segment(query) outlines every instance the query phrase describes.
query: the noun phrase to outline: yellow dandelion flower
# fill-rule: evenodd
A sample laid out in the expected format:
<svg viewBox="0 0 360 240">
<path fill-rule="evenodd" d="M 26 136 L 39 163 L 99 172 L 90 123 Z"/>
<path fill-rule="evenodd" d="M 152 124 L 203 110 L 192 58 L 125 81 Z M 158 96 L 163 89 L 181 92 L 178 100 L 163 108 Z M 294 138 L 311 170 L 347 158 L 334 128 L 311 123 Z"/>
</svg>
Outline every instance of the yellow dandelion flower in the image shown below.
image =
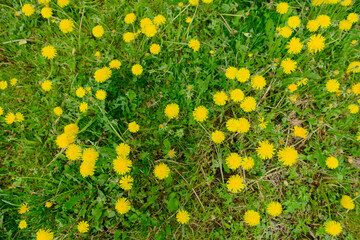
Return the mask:
<svg viewBox="0 0 360 240">
<path fill-rule="evenodd" d="M 27 227 L 27 222 L 25 220 L 21 220 L 19 223 L 18 227 L 21 229 L 23 229 Z"/>
<path fill-rule="evenodd" d="M 353 61 L 355 62 L 351 62 L 348 67 L 347 69 L 347 73 L 353 72 L 354 73 L 359 73 L 360 71 L 360 61 Z"/>
<path fill-rule="evenodd" d="M 43 9 L 42 7 L 41 13 L 42 17 L 46 19 L 49 19 L 52 15 L 53 13 L 51 8 L 49 7 L 44 7 Z"/>
<path fill-rule="evenodd" d="M 95 26 L 92 30 L 92 34 L 97 38 L 99 38 L 103 36 L 104 34 L 104 28 L 100 25 Z"/>
<path fill-rule="evenodd" d="M 125 143 L 121 143 L 115 148 L 117 149 L 115 149 L 118 155 L 123 157 L 127 157 L 130 153 L 130 149 L 131 150 L 129 145 Z"/>
<path fill-rule="evenodd" d="M 291 84 L 287 86 L 289 87 L 288 88 L 291 93 L 297 90 L 297 85 L 295 84 Z"/>
<path fill-rule="evenodd" d="M 128 202 L 127 198 L 119 198 L 116 203 L 115 206 L 116 211 L 120 214 L 126 214 L 131 209 L 131 205 L 129 201 Z"/>
<path fill-rule="evenodd" d="M 99 100 L 105 100 L 107 94 L 106 91 L 105 91 L 101 89 L 99 90 L 97 90 L 95 94 L 95 97 Z"/>
<path fill-rule="evenodd" d="M 35 11 L 35 7 L 34 9 L 33 5 L 29 4 L 24 4 L 21 11 L 27 16 L 31 16 Z"/>
<path fill-rule="evenodd" d="M 80 102 L 79 108 L 80 112 L 84 113 L 84 112 L 88 110 L 88 103 L 84 102 L 83 102 L 81 104 Z"/>
<path fill-rule="evenodd" d="M 238 128 L 238 126 L 239 124 L 237 119 L 232 118 L 228 120 L 227 119 L 226 126 L 227 130 L 229 130 L 231 132 L 236 132 Z"/>
<path fill-rule="evenodd" d="M 316 20 L 309 20 L 306 26 L 306 27 L 310 32 L 314 32 L 318 30 L 320 26 L 319 22 Z"/>
<path fill-rule="evenodd" d="M 276 11 L 281 14 L 286 14 L 288 12 L 289 8 L 290 7 L 288 3 L 284 2 L 282 2 L 278 4 L 276 8 Z"/>
<path fill-rule="evenodd" d="M 245 157 L 242 162 L 241 165 L 244 170 L 249 170 L 253 168 L 255 164 L 255 162 L 253 158 L 251 157 Z"/>
<path fill-rule="evenodd" d="M 53 110 L 54 114 L 58 116 L 62 115 L 63 113 L 63 111 L 61 107 L 55 107 Z"/>
<path fill-rule="evenodd" d="M 182 224 L 187 224 L 189 222 L 190 218 L 190 217 L 189 213 L 185 210 L 179 210 L 176 215 L 177 222 L 181 223 Z"/>
<path fill-rule="evenodd" d="M 85 178 L 89 176 L 93 176 L 95 171 L 96 165 L 95 167 L 95 163 L 83 161 L 80 166 L 80 174 L 81 174 L 83 178 Z"/>
<path fill-rule="evenodd" d="M 154 17 L 153 21 L 154 25 L 159 26 L 165 24 L 166 20 L 166 18 L 162 15 L 158 15 Z"/>
<path fill-rule="evenodd" d="M 0 81 L 0 89 L 2 90 L 6 89 L 8 85 L 7 81 Z"/>
<path fill-rule="evenodd" d="M 136 64 L 132 66 L 132 73 L 136 76 L 137 76 L 141 75 L 143 71 L 143 67 L 139 64 Z"/>
<path fill-rule="evenodd" d="M 283 72 L 287 74 L 290 74 L 296 70 L 297 66 L 297 62 L 289 58 L 287 58 L 283 60 L 282 59 L 281 66 L 283 68 Z"/>
<path fill-rule="evenodd" d="M 155 55 L 159 54 L 159 53 L 161 49 L 160 45 L 158 44 L 152 44 L 150 47 L 150 52 Z"/>
<path fill-rule="evenodd" d="M 80 221 L 78 225 L 77 224 L 77 228 L 79 232 L 80 233 L 85 233 L 89 231 L 89 225 L 87 221 Z"/>
<path fill-rule="evenodd" d="M 84 88 L 83 87 L 79 87 L 76 91 L 76 95 L 77 97 L 82 98 L 85 96 L 86 92 Z"/>
<path fill-rule="evenodd" d="M 64 133 L 69 135 L 76 134 L 79 132 L 79 127 L 75 124 L 69 124 L 65 126 L 64 129 Z"/>
<path fill-rule="evenodd" d="M 22 122 L 24 119 L 24 117 L 22 113 L 18 112 L 15 114 L 15 121 L 18 122 Z"/>
<path fill-rule="evenodd" d="M 168 166 L 165 163 L 161 163 L 159 164 L 154 167 L 154 173 L 155 177 L 161 180 L 167 178 L 169 176 L 170 170 Z"/>
<path fill-rule="evenodd" d="M 150 25 L 154 25 L 151 19 L 149 18 L 143 18 L 145 19 L 141 19 L 140 23 L 140 27 L 142 28 L 146 28 L 145 27 Z"/>
<path fill-rule="evenodd" d="M 234 170 L 240 167 L 242 163 L 242 158 L 238 155 L 240 154 L 234 153 L 230 153 L 226 158 L 225 160 L 227 165 L 230 169 Z"/>
<path fill-rule="evenodd" d="M 265 87 L 266 83 L 266 81 L 264 77 L 262 76 L 256 75 L 252 77 L 251 82 L 251 86 L 256 89 L 259 90 L 263 89 Z"/>
<path fill-rule="evenodd" d="M 128 128 L 130 132 L 135 133 L 139 131 L 140 127 L 134 120 L 132 123 L 131 121 L 128 125 Z"/>
<path fill-rule="evenodd" d="M 228 190 L 234 193 L 241 192 L 241 190 L 245 188 L 244 180 L 240 175 L 236 174 L 231 176 L 230 177 L 227 182 L 227 186 Z"/>
<path fill-rule="evenodd" d="M 239 82 L 245 82 L 249 80 L 250 76 L 250 71 L 246 68 L 241 68 L 237 71 L 236 78 Z"/>
<path fill-rule="evenodd" d="M 43 47 L 41 51 L 43 56 L 48 59 L 52 59 L 57 55 L 57 51 L 56 50 L 53 46 L 50 45 L 48 46 Z"/>
<path fill-rule="evenodd" d="M 52 88 L 52 82 L 48 80 L 46 80 L 41 83 L 41 88 L 45 91 L 50 91 Z"/>
<path fill-rule="evenodd" d="M 16 120 L 16 115 L 14 113 L 10 112 L 6 114 L 5 119 L 6 124 L 10 125 L 11 124 L 15 122 Z"/>
<path fill-rule="evenodd" d="M 296 126 L 295 125 L 293 130 L 294 132 L 294 136 L 297 137 L 306 138 L 307 136 L 307 129 L 301 128 L 303 127 Z"/>
<path fill-rule="evenodd" d="M 243 101 L 242 101 L 240 105 L 241 109 L 246 112 L 250 112 L 256 109 L 256 104 L 257 104 L 255 99 L 252 97 L 245 97 Z"/>
<path fill-rule="evenodd" d="M 115 59 L 116 60 L 112 60 L 109 64 L 109 67 L 112 69 L 120 69 L 121 63 L 119 60 Z"/>
<path fill-rule="evenodd" d="M 96 51 L 94 55 L 96 58 L 101 59 L 101 55 L 100 51 Z"/>
<path fill-rule="evenodd" d="M 290 27 L 286 26 L 285 27 L 279 28 L 278 31 L 279 35 L 285 38 L 289 38 L 292 34 L 292 29 Z"/>
<path fill-rule="evenodd" d="M 337 168 L 339 164 L 338 160 L 335 157 L 331 156 L 326 159 L 326 164 L 328 168 L 333 169 Z"/>
<path fill-rule="evenodd" d="M 64 33 L 65 33 L 65 34 L 73 31 L 74 29 L 74 22 L 72 20 L 68 19 L 64 19 L 60 21 L 59 26 L 60 30 Z"/>
<path fill-rule="evenodd" d="M 179 111 L 179 105 L 175 103 L 171 103 L 166 106 L 164 111 L 166 116 L 171 119 L 173 119 L 177 117 L 178 117 Z"/>
<path fill-rule="evenodd" d="M 169 150 L 168 154 L 170 158 L 173 158 L 174 157 L 176 153 L 175 150 L 171 149 L 172 150 Z"/>
<path fill-rule="evenodd" d="M 260 214 L 257 212 L 253 210 L 250 210 L 246 211 L 244 215 L 244 219 L 247 224 L 251 226 L 255 226 L 259 224 L 260 222 Z"/>
<path fill-rule="evenodd" d="M 351 29 L 352 25 L 353 24 L 349 21 L 345 19 L 343 21 L 342 19 L 339 23 L 339 29 L 343 31 L 349 31 Z"/>
<path fill-rule="evenodd" d="M 352 0 L 345 0 L 340 3 L 342 6 L 349 6 L 353 5 L 353 4 Z"/>
<path fill-rule="evenodd" d="M 106 67 L 99 69 L 95 71 L 94 76 L 95 81 L 101 83 L 105 82 L 107 80 L 111 77 L 112 73 L 112 71 L 109 67 Z"/>
<path fill-rule="evenodd" d="M 87 148 L 86 150 L 85 148 L 82 154 L 82 158 L 83 162 L 86 162 L 95 164 L 98 159 L 99 155 L 99 153 L 93 148 Z"/>
<path fill-rule="evenodd" d="M 278 156 L 278 160 L 283 163 L 283 165 L 287 166 L 291 166 L 297 162 L 298 154 L 297 150 L 292 147 L 288 146 L 280 150 L 279 149 Z"/>
<path fill-rule="evenodd" d="M 267 141 L 261 141 L 260 140 L 259 145 L 256 150 L 259 157 L 264 160 L 267 159 L 271 159 L 273 156 L 275 149 L 274 150 L 274 145 L 270 143 Z"/>
<path fill-rule="evenodd" d="M 72 134 L 70 135 L 63 133 L 65 134 L 62 134 L 58 136 L 57 135 L 56 141 L 56 145 L 57 143 L 58 148 L 65 148 L 69 146 L 69 145 L 75 141 L 75 135 Z"/>
<path fill-rule="evenodd" d="M 213 100 L 216 105 L 221 106 L 225 105 L 228 99 L 228 97 L 226 93 L 222 91 L 220 91 L 216 92 L 213 96 Z"/>
<path fill-rule="evenodd" d="M 329 16 L 325 15 L 320 15 L 316 18 L 316 22 L 317 20 L 321 28 L 326 28 L 330 26 L 331 24 L 331 20 Z"/>
<path fill-rule="evenodd" d="M 240 102 L 244 99 L 244 95 L 243 91 L 239 89 L 234 89 L 236 90 L 231 90 L 229 91 L 231 100 L 233 100 L 235 102 Z"/>
<path fill-rule="evenodd" d="M 54 235 L 51 231 L 50 229 L 41 229 L 36 232 L 36 240 L 53 240 L 54 236 Z"/>
<path fill-rule="evenodd" d="M 123 34 L 123 40 L 127 43 L 128 43 L 134 40 L 136 35 L 134 33 L 130 32 L 127 32 Z"/>
<path fill-rule="evenodd" d="M 23 214 L 29 211 L 29 208 L 27 203 L 23 203 L 19 208 L 18 212 L 19 214 Z"/>
<path fill-rule="evenodd" d="M 122 176 L 119 182 L 120 187 L 124 190 L 127 191 L 131 189 L 133 185 L 134 179 L 129 175 L 124 175 L 126 176 Z"/>
<path fill-rule="evenodd" d="M 57 4 L 62 8 L 66 7 L 70 2 L 70 0 L 57 0 Z"/>
<path fill-rule="evenodd" d="M 238 69 L 234 67 L 228 67 L 226 70 L 225 75 L 227 78 L 232 80 L 235 79 L 236 76 L 238 72 Z"/>
<path fill-rule="evenodd" d="M 239 133 L 244 133 L 248 132 L 250 128 L 250 124 L 248 120 L 244 118 L 239 118 L 238 121 L 237 130 L 235 130 Z"/>
<path fill-rule="evenodd" d="M 45 205 L 46 208 L 50 208 L 53 204 L 52 202 L 46 202 Z"/>
<path fill-rule="evenodd" d="M 218 144 L 222 143 L 225 139 L 225 137 L 224 133 L 220 132 L 222 131 L 217 130 L 213 132 L 212 131 L 211 137 L 212 141 L 217 144 Z"/>
<path fill-rule="evenodd" d="M 200 107 L 196 107 L 193 112 L 193 116 L 196 121 L 201 122 L 205 121 L 208 117 L 208 110 L 207 108 L 203 106 L 198 106 Z"/>
<path fill-rule="evenodd" d="M 355 13 L 351 13 L 347 16 L 347 20 L 351 23 L 356 23 L 359 19 L 359 15 Z"/>
<path fill-rule="evenodd" d="M 301 39 L 299 38 L 294 37 L 292 38 L 291 39 L 286 46 L 287 50 L 288 48 L 288 53 L 291 54 L 299 54 L 301 51 L 303 47 L 303 43 L 299 40 Z"/>
<path fill-rule="evenodd" d="M 17 78 L 13 78 L 10 80 L 10 84 L 11 86 L 15 86 L 17 84 L 18 80 Z"/>
<path fill-rule="evenodd" d="M 282 206 L 279 202 L 273 201 L 274 202 L 270 202 L 267 206 L 267 213 L 271 214 L 270 215 L 275 217 L 280 215 L 282 212 Z"/>
<path fill-rule="evenodd" d="M 72 144 L 68 146 L 65 152 L 65 154 L 68 159 L 73 161 L 81 158 L 82 154 L 82 150 L 81 147 L 75 144 Z"/>
<path fill-rule="evenodd" d="M 132 165 L 132 161 L 127 158 L 127 157 L 119 155 L 116 159 L 113 160 L 113 168 L 115 172 L 121 175 L 123 175 L 129 172 L 130 172 Z"/>
<path fill-rule="evenodd" d="M 347 209 L 351 210 L 355 208 L 355 205 L 353 201 L 350 196 L 346 195 L 343 195 L 341 200 L 340 202 L 341 206 L 342 206 Z"/>
<path fill-rule="evenodd" d="M 200 0 L 188 0 L 191 5 L 194 6 L 198 5 L 199 1 Z"/>
<path fill-rule="evenodd" d="M 200 44 L 199 40 L 195 39 L 191 39 L 188 44 L 188 46 L 192 49 L 193 49 L 194 52 L 197 52 L 200 48 L 201 44 Z"/>
<path fill-rule="evenodd" d="M 328 81 L 327 81 L 326 85 L 326 89 L 330 92 L 337 92 L 339 89 L 340 84 L 339 83 L 336 79 L 332 79 Z"/>
<path fill-rule="evenodd" d="M 293 29 L 294 29 L 300 26 L 301 21 L 299 17 L 297 16 L 291 16 L 293 17 L 289 17 L 287 22 L 289 27 Z"/>
<path fill-rule="evenodd" d="M 359 112 L 359 107 L 358 106 L 354 104 L 350 104 L 348 107 L 349 110 L 351 114 L 355 114 Z"/>
<path fill-rule="evenodd" d="M 130 24 L 134 23 L 136 19 L 136 15 L 134 13 L 130 13 L 126 15 L 124 19 L 124 21 L 126 24 Z"/>
<path fill-rule="evenodd" d="M 340 223 L 336 221 L 330 221 L 326 223 L 325 224 L 325 232 L 333 236 L 336 236 L 340 234 L 342 230 L 342 227 Z"/>
<path fill-rule="evenodd" d="M 157 31 L 156 26 L 153 24 L 148 24 L 150 25 L 145 25 L 141 30 L 142 33 L 146 35 L 146 36 L 150 38 L 156 35 Z"/>
</svg>

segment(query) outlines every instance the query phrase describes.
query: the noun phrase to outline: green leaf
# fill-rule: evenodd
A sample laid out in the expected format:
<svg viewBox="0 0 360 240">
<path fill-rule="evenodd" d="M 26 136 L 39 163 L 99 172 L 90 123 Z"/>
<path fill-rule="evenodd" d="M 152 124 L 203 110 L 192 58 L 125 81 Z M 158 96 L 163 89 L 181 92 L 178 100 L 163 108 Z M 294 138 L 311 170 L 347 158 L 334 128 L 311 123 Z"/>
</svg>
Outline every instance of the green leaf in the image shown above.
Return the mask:
<svg viewBox="0 0 360 240">
<path fill-rule="evenodd" d="M 137 96 L 135 92 L 134 91 L 130 89 L 126 94 L 128 98 L 130 101 L 130 102 L 134 100 Z"/>
<path fill-rule="evenodd" d="M 166 154 L 169 150 L 170 152 L 171 146 L 170 142 L 166 137 L 166 140 L 165 138 L 163 142 L 164 146 L 164 152 L 166 152 Z"/>
<path fill-rule="evenodd" d="M 169 211 L 173 212 L 179 209 L 180 202 L 179 201 L 177 197 L 176 198 L 176 193 L 171 193 L 169 197 L 170 197 L 170 198 L 167 204 L 167 207 Z"/>
</svg>

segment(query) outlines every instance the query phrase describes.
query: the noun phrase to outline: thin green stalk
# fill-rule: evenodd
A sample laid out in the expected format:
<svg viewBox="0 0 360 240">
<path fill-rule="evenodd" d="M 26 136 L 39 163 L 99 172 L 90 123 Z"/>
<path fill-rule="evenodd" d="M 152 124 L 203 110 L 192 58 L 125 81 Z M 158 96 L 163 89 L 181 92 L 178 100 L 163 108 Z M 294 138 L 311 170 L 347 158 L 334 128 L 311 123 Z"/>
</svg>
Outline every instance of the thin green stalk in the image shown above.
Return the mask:
<svg viewBox="0 0 360 240">
<path fill-rule="evenodd" d="M 218 145 L 215 146 L 215 147 L 217 154 L 219 163 L 220 171 L 222 179 L 222 183 L 224 183 L 224 177 L 222 167 L 223 162 L 222 161 L 222 157 L 221 152 Z"/>
<path fill-rule="evenodd" d="M 189 24 L 186 34 L 186 38 L 187 40 L 188 36 L 190 28 L 191 25 L 194 20 L 195 16 L 196 15 L 199 4 L 196 6 L 196 8 L 190 23 Z"/>
<path fill-rule="evenodd" d="M 17 10 L 14 8 L 7 5 L 1 4 L 0 5 L 1 6 L 7 7 L 13 9 L 16 13 Z"/>
<path fill-rule="evenodd" d="M 201 122 L 198 122 L 201 127 L 206 131 L 206 133 L 210 135 L 209 131 L 203 126 Z"/>
<path fill-rule="evenodd" d="M 99 109 L 102 113 L 104 117 L 112 129 L 115 133 L 120 139 L 121 140 L 124 142 L 126 142 L 122 136 L 118 133 L 110 122 L 103 110 L 98 104 L 96 104 Z"/>
</svg>

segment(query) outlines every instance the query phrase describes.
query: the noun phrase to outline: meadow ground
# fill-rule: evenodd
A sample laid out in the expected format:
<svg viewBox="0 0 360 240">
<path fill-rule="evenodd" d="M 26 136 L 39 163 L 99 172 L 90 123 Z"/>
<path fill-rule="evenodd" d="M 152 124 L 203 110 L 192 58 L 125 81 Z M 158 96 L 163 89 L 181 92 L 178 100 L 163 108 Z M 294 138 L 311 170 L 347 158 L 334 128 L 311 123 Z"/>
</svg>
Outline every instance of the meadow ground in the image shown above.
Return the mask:
<svg viewBox="0 0 360 240">
<path fill-rule="evenodd" d="M 360 1 L 350 0 L 262 1 L 198 0 L 133 0 L 1 0 L 0 6 L 0 239 L 35 239 L 39 240 L 64 239 L 360 239 L 359 177 L 360 169 L 359 131 L 360 75 L 359 25 Z"/>
</svg>

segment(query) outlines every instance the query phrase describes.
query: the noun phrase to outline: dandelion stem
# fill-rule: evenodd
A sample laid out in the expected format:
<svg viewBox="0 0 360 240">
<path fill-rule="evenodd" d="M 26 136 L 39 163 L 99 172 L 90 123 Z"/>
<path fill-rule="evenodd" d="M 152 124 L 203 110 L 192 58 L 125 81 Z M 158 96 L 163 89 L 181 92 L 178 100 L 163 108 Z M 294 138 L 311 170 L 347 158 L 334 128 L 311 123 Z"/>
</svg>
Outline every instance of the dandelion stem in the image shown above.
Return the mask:
<svg viewBox="0 0 360 240">
<path fill-rule="evenodd" d="M 210 135 L 210 134 L 207 130 L 202 124 L 201 122 L 198 122 L 199 124 L 206 132 L 207 133 Z"/>
<path fill-rule="evenodd" d="M 17 10 L 14 8 L 7 5 L 1 4 L 0 5 L 1 6 L 7 7 L 13 9 L 16 13 Z"/>
<path fill-rule="evenodd" d="M 186 35 L 186 40 L 188 37 L 188 36 L 190 28 L 191 25 L 194 20 L 195 16 L 197 12 L 199 4 L 198 6 L 197 4 L 196 9 L 194 13 L 190 23 L 189 24 Z"/>
<path fill-rule="evenodd" d="M 190 5 L 189 3 L 181 12 L 180 10 L 180 13 L 171 21 L 174 22 L 174 20 L 182 14 Z"/>
<path fill-rule="evenodd" d="M 224 177 L 222 169 L 222 159 L 221 152 L 218 145 L 216 145 L 215 148 L 217 153 L 219 164 L 220 171 L 222 179 L 222 183 L 224 183 Z"/>
<path fill-rule="evenodd" d="M 125 142 L 124 138 L 119 134 L 110 122 L 103 110 L 98 104 L 96 104 L 99 109 L 102 113 L 104 117 L 112 129 L 115 133 L 120 139 L 121 140 L 124 142 Z"/>
</svg>

